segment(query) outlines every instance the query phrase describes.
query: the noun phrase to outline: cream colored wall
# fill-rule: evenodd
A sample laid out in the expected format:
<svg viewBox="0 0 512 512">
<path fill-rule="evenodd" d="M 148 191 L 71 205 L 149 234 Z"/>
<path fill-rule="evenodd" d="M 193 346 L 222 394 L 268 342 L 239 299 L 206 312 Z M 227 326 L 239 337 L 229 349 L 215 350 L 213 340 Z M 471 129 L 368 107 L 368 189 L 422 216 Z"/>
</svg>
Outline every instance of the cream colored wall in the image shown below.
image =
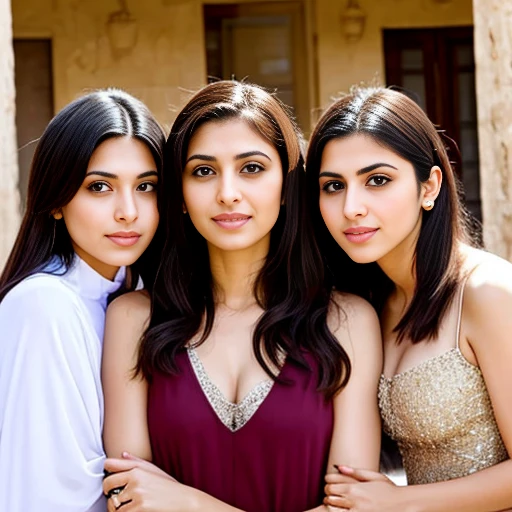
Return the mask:
<svg viewBox="0 0 512 512">
<path fill-rule="evenodd" d="M 353 43 L 346 42 L 342 34 L 341 17 L 348 0 L 316 0 L 317 66 L 319 98 L 321 106 L 327 105 L 333 96 L 349 90 L 350 86 L 362 82 L 372 82 L 377 76 L 382 84 L 385 80 L 382 30 L 386 28 L 424 28 L 448 26 L 472 25 L 472 0 L 449 0 L 444 3 L 436 0 L 360 0 L 360 4 L 367 15 L 364 34 L 360 41 Z"/>
<path fill-rule="evenodd" d="M 206 82 L 206 68 L 202 19 L 202 3 L 230 3 L 232 0 L 128 0 L 128 6 L 138 22 L 138 41 L 131 54 L 121 58 L 115 58 L 111 51 L 104 26 L 110 13 L 120 8 L 116 0 L 12 0 L 14 37 L 49 37 L 53 38 L 54 100 L 56 111 L 86 90 L 100 87 L 113 86 L 124 88 L 146 102 L 162 123 L 168 126 L 174 118 L 176 113 L 193 91 Z M 377 76 L 384 81 L 384 61 L 382 43 L 382 28 L 429 27 L 472 24 L 472 0 L 450 0 L 444 3 L 434 0 L 359 0 L 367 15 L 365 31 L 362 39 L 355 43 L 347 43 L 342 36 L 341 16 L 348 0 L 303 0 L 307 19 L 304 34 L 307 41 L 308 53 L 305 57 L 310 74 L 310 109 L 324 106 L 339 92 L 347 91 L 352 84 L 372 80 Z"/>
<path fill-rule="evenodd" d="M 114 0 L 12 0 L 14 38 L 52 37 L 53 43 L 54 102 L 56 111 L 85 91 L 101 87 L 114 86 L 125 89 L 138 97 L 146 103 L 164 125 L 169 126 L 179 108 L 190 95 L 190 91 L 196 90 L 205 82 L 206 74 L 202 20 L 202 3 L 198 0 L 164 0 L 128 1 L 128 7 L 138 23 L 138 36 L 136 45 L 130 54 L 116 59 L 111 51 L 105 29 L 109 13 L 119 10 L 119 4 Z"/>
</svg>

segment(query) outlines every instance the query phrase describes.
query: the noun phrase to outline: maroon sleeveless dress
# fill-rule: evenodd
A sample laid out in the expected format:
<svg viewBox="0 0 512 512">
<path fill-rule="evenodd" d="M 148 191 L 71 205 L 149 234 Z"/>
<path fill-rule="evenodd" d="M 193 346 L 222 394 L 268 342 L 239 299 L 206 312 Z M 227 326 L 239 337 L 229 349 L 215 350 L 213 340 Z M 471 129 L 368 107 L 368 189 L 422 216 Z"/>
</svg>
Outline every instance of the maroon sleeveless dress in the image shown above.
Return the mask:
<svg viewBox="0 0 512 512">
<path fill-rule="evenodd" d="M 305 355 L 311 370 L 301 368 L 288 361 L 283 366 L 280 376 L 284 382 L 268 382 L 252 392 L 241 403 L 242 410 L 224 399 L 217 388 L 209 380 L 195 352 L 184 351 L 177 356 L 179 374 L 172 376 L 155 374 L 149 386 L 148 399 L 148 424 L 154 463 L 182 483 L 200 490 L 224 502 L 247 512 L 302 512 L 322 504 L 324 482 L 333 427 L 333 404 L 317 391 L 317 368 L 313 359 Z"/>
</svg>

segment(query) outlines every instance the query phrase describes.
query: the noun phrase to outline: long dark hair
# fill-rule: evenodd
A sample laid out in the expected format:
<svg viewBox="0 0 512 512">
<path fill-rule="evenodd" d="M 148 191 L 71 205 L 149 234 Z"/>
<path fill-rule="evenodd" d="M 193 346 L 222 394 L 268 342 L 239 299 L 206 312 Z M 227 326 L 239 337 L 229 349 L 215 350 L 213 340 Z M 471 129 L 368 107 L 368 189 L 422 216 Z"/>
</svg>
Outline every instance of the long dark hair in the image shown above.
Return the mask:
<svg viewBox="0 0 512 512">
<path fill-rule="evenodd" d="M 243 120 L 278 150 L 283 168 L 283 204 L 276 224 L 272 229 L 269 253 L 255 283 L 254 296 L 264 311 L 254 330 L 253 349 L 258 362 L 271 378 L 275 378 L 266 358 L 276 367 L 280 366 L 280 353 L 284 352 L 290 361 L 305 367 L 304 350 L 310 353 L 319 364 L 319 388 L 331 397 L 347 383 L 350 373 L 350 360 L 327 326 L 327 316 L 330 305 L 330 291 L 324 287 L 321 257 L 313 239 L 310 222 L 305 210 L 305 177 L 299 131 L 278 99 L 258 86 L 232 81 L 220 81 L 207 86 L 194 95 L 178 116 L 173 126 L 165 148 L 164 163 L 169 180 L 166 190 L 168 208 L 161 221 L 166 227 L 166 243 L 159 272 L 154 287 L 152 314 L 149 327 L 141 343 L 137 371 L 149 380 L 155 371 L 171 374 L 177 372 L 176 357 L 199 332 L 201 344 L 210 334 L 214 322 L 215 308 L 212 279 L 206 243 L 183 212 L 182 174 L 185 164 L 189 142 L 198 128 L 205 123 L 237 119 Z"/>
<path fill-rule="evenodd" d="M 74 252 L 71 240 L 63 220 L 56 221 L 51 213 L 68 204 L 82 185 L 89 161 L 95 149 L 104 141 L 113 137 L 129 136 L 140 140 L 149 148 L 155 161 L 160 178 L 162 174 L 164 134 L 160 126 L 144 104 L 125 92 L 113 88 L 88 94 L 72 102 L 57 114 L 47 126 L 36 147 L 29 178 L 26 210 L 14 245 L 0 279 L 0 302 L 10 289 L 28 276 L 43 269 L 52 257 L 58 256 L 65 269 L 69 268 Z M 157 251 L 159 233 L 133 268 L 132 283 L 136 284 L 138 275 L 142 276 L 146 284 L 150 285 L 154 278 L 154 269 L 143 262 L 151 253 Z"/>
<path fill-rule="evenodd" d="M 457 190 L 459 186 L 440 135 L 421 108 L 407 96 L 397 91 L 383 88 L 359 88 L 335 102 L 321 117 L 311 137 L 306 163 L 309 200 L 308 206 L 319 244 L 327 266 L 332 284 L 337 288 L 359 294 L 368 300 L 380 311 L 394 285 L 376 263 L 360 264 L 353 262 L 334 240 L 328 231 L 320 213 L 319 204 L 319 172 L 323 150 L 329 141 L 356 134 L 365 134 L 413 164 L 418 184 L 428 180 L 433 166 L 439 166 L 443 175 L 442 185 L 433 210 L 423 211 L 421 230 L 416 245 L 413 265 L 416 277 L 415 293 L 410 304 L 395 328 L 399 342 L 407 336 L 413 343 L 436 337 L 442 319 L 453 298 L 461 277 L 461 259 L 456 249 L 457 242 L 469 240 L 467 232 L 468 215 L 461 204 Z"/>
</svg>

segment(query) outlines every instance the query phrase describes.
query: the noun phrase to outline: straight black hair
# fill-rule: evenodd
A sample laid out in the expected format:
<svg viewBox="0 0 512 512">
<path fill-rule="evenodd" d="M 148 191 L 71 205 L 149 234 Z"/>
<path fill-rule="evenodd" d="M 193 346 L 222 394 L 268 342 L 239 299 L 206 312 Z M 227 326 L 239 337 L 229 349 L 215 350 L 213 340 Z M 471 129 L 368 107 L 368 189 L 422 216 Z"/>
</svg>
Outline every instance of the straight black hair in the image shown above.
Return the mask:
<svg viewBox="0 0 512 512">
<path fill-rule="evenodd" d="M 176 118 L 165 148 L 164 162 L 169 181 L 165 190 L 168 207 L 161 220 L 166 229 L 166 245 L 163 252 L 161 268 L 155 282 L 150 325 L 141 343 L 137 371 L 149 380 L 154 372 L 173 373 L 177 372 L 176 357 L 199 332 L 199 344 L 205 341 L 212 329 L 215 312 L 215 301 L 207 245 L 183 211 L 182 173 L 185 165 L 189 143 L 199 127 L 206 123 L 242 120 L 275 147 L 280 156 L 283 173 L 283 204 L 276 224 L 272 229 L 269 253 L 255 283 L 254 296 L 264 312 L 254 328 L 253 349 L 258 362 L 271 378 L 276 378 L 268 363 L 278 368 L 281 364 L 280 356 L 285 353 L 289 360 L 303 367 L 307 366 L 302 352 L 308 351 L 319 364 L 319 388 L 331 397 L 347 383 L 350 373 L 349 358 L 327 326 L 327 317 L 331 304 L 331 290 L 323 287 L 323 268 L 320 254 L 313 240 L 310 221 L 305 208 L 305 173 L 298 129 L 278 99 L 258 86 L 234 81 L 220 81 L 206 86 L 193 96 Z"/>
<path fill-rule="evenodd" d="M 0 301 L 17 284 L 28 276 L 41 270 L 55 256 L 59 256 L 65 271 L 73 261 L 74 251 L 71 240 L 63 220 L 55 220 L 52 213 L 67 205 L 75 195 L 84 181 L 88 164 L 95 149 L 105 140 L 115 137 L 130 136 L 143 142 L 151 152 L 156 164 L 160 180 L 162 176 L 164 134 L 160 126 L 146 106 L 134 97 L 120 90 L 110 89 L 88 94 L 70 103 L 55 116 L 46 128 L 37 145 L 33 159 L 29 178 L 26 210 L 14 245 L 0 279 Z M 132 287 L 136 285 L 140 274 L 147 286 L 151 286 L 155 272 L 155 265 L 145 264 L 153 260 L 159 251 L 160 235 L 159 231 L 143 255 L 132 267 Z M 158 191 L 160 205 L 162 196 Z"/>
</svg>

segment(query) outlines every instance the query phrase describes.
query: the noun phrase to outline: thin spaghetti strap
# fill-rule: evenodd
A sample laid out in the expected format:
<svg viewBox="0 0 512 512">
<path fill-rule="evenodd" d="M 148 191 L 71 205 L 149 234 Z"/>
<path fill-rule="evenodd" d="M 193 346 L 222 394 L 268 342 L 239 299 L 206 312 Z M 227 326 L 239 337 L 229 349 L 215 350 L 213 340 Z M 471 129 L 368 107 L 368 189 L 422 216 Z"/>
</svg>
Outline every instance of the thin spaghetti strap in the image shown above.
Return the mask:
<svg viewBox="0 0 512 512">
<path fill-rule="evenodd" d="M 460 339 L 460 335 L 462 315 L 463 299 L 465 286 L 470 276 L 478 265 L 475 265 L 464 277 L 460 285 L 459 297 L 458 310 L 457 324 L 456 333 L 456 348 L 459 349 Z"/>
<path fill-rule="evenodd" d="M 462 314 L 463 298 L 465 286 L 468 278 L 469 274 L 461 282 L 459 294 L 458 311 L 457 321 L 456 334 L 456 347 L 459 351 L 459 346 L 460 334 Z"/>
</svg>

